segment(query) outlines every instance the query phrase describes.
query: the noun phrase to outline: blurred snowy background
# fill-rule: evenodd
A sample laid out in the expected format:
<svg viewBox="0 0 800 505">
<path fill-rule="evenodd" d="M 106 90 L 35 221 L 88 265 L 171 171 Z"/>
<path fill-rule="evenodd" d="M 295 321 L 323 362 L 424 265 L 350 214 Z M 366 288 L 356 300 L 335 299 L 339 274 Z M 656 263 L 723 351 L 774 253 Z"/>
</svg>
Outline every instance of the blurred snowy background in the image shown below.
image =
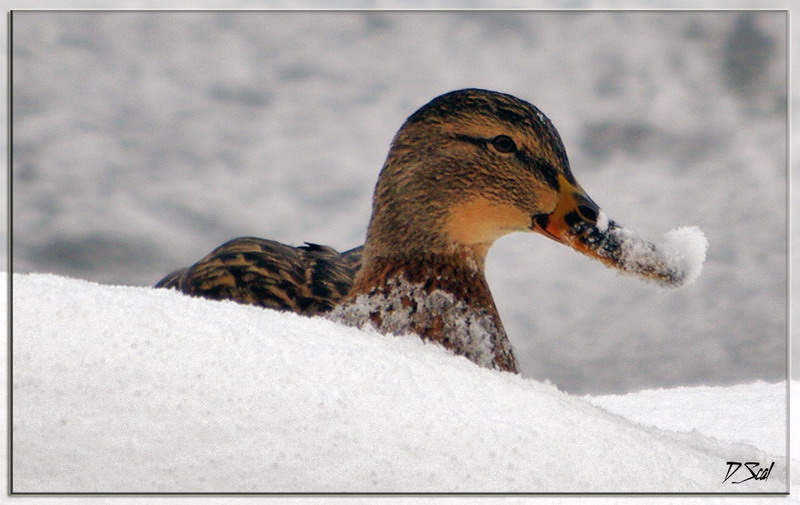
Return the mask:
<svg viewBox="0 0 800 505">
<path fill-rule="evenodd" d="M 14 13 L 12 35 L 13 271 L 49 272 L 107 283 L 150 285 L 175 267 L 189 265 L 229 238 L 250 234 L 294 244 L 311 241 L 345 249 L 363 242 L 374 184 L 393 134 L 409 114 L 438 94 L 462 87 L 482 87 L 512 93 L 539 106 L 556 124 L 565 142 L 575 176 L 610 217 L 655 240 L 676 226 L 699 225 L 711 243 L 704 271 L 695 287 L 669 291 L 613 272 L 535 234 L 502 238 L 489 254 L 488 278 L 525 376 L 549 380 L 565 391 L 594 394 L 693 384 L 732 384 L 756 379 L 781 380 L 786 376 L 787 286 L 787 17 L 777 12 L 42 12 Z"/>
</svg>

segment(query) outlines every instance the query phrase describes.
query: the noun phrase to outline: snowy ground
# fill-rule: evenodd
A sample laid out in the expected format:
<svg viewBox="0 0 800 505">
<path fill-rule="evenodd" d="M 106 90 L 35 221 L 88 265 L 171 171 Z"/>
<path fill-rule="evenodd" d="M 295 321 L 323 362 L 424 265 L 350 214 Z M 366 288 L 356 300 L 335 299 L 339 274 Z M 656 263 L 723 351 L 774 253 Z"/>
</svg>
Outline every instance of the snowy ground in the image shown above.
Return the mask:
<svg viewBox="0 0 800 505">
<path fill-rule="evenodd" d="M 310 240 L 346 249 L 363 241 L 374 183 L 393 133 L 411 112 L 441 92 L 474 85 L 509 92 L 535 103 L 552 118 L 562 134 L 578 180 L 613 219 L 652 239 L 678 226 L 698 225 L 711 242 L 703 274 L 693 287 L 671 291 L 619 275 L 539 236 L 511 236 L 500 241 L 488 256 L 488 278 L 525 376 L 553 382 L 565 390 L 581 394 L 616 393 L 655 387 L 786 379 L 786 27 L 784 13 L 692 12 L 328 12 L 18 13 L 13 23 L 13 105 L 14 263 L 17 272 L 50 272 L 108 283 L 149 285 L 174 268 L 190 264 L 222 242 L 238 235 L 256 235 L 295 244 Z"/>
<path fill-rule="evenodd" d="M 340 326 L 324 319 L 303 317 L 235 304 L 190 298 L 171 291 L 103 285 L 48 275 L 14 276 L 13 349 L 13 488 L 14 492 L 774 492 L 786 491 L 786 383 L 662 390 L 617 397 L 577 397 L 531 379 L 485 369 L 415 337 L 391 337 Z M 744 470 L 724 483 L 729 461 L 775 463 L 768 480 L 731 484 L 746 477 Z"/>
</svg>

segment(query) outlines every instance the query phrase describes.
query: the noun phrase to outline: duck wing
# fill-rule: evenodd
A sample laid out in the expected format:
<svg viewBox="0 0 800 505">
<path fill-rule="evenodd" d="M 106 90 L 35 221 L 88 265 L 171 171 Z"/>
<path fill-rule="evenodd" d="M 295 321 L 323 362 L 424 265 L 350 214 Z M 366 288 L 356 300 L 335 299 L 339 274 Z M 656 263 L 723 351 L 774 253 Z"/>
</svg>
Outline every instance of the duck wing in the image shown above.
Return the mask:
<svg viewBox="0 0 800 505">
<path fill-rule="evenodd" d="M 174 271 L 159 281 L 154 287 L 176 289 L 189 295 L 218 300 L 227 300 L 306 315 L 312 315 L 328 312 L 348 294 L 361 263 L 362 246 L 340 253 L 330 247 L 311 243 L 296 247 L 269 240 L 253 237 L 242 237 L 230 241 L 218 247 L 192 266 Z"/>
</svg>

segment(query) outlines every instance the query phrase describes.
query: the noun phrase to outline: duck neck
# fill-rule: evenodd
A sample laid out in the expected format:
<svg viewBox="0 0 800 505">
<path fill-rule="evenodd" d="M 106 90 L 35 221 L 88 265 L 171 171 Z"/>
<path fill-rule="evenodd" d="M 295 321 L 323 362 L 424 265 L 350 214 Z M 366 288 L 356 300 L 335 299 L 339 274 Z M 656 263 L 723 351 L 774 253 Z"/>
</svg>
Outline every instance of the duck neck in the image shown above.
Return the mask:
<svg viewBox="0 0 800 505">
<path fill-rule="evenodd" d="M 425 340 L 434 341 L 484 367 L 516 372 L 516 362 L 483 272 L 483 260 L 485 249 L 462 248 L 446 253 L 419 253 L 404 255 L 372 256 L 367 246 L 364 262 L 347 299 L 335 308 L 330 317 L 351 326 L 376 328 L 381 333 L 400 335 L 413 332 Z"/>
</svg>

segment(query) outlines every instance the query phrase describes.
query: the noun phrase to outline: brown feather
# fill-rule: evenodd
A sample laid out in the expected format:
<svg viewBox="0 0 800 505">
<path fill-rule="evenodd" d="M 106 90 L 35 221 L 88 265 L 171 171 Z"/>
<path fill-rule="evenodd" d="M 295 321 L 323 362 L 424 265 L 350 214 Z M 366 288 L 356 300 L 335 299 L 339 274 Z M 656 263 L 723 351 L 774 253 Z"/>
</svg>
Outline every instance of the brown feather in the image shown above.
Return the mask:
<svg viewBox="0 0 800 505">
<path fill-rule="evenodd" d="M 242 237 L 230 241 L 220 246 L 189 268 L 177 270 L 156 283 L 156 287 L 177 289 L 185 294 L 219 300 L 228 300 L 307 315 L 314 315 L 330 311 L 350 290 L 355 274 L 360 267 L 361 246 L 341 254 L 329 247 L 308 243 L 304 246 L 294 247 L 274 241 L 251 237 Z"/>
</svg>

